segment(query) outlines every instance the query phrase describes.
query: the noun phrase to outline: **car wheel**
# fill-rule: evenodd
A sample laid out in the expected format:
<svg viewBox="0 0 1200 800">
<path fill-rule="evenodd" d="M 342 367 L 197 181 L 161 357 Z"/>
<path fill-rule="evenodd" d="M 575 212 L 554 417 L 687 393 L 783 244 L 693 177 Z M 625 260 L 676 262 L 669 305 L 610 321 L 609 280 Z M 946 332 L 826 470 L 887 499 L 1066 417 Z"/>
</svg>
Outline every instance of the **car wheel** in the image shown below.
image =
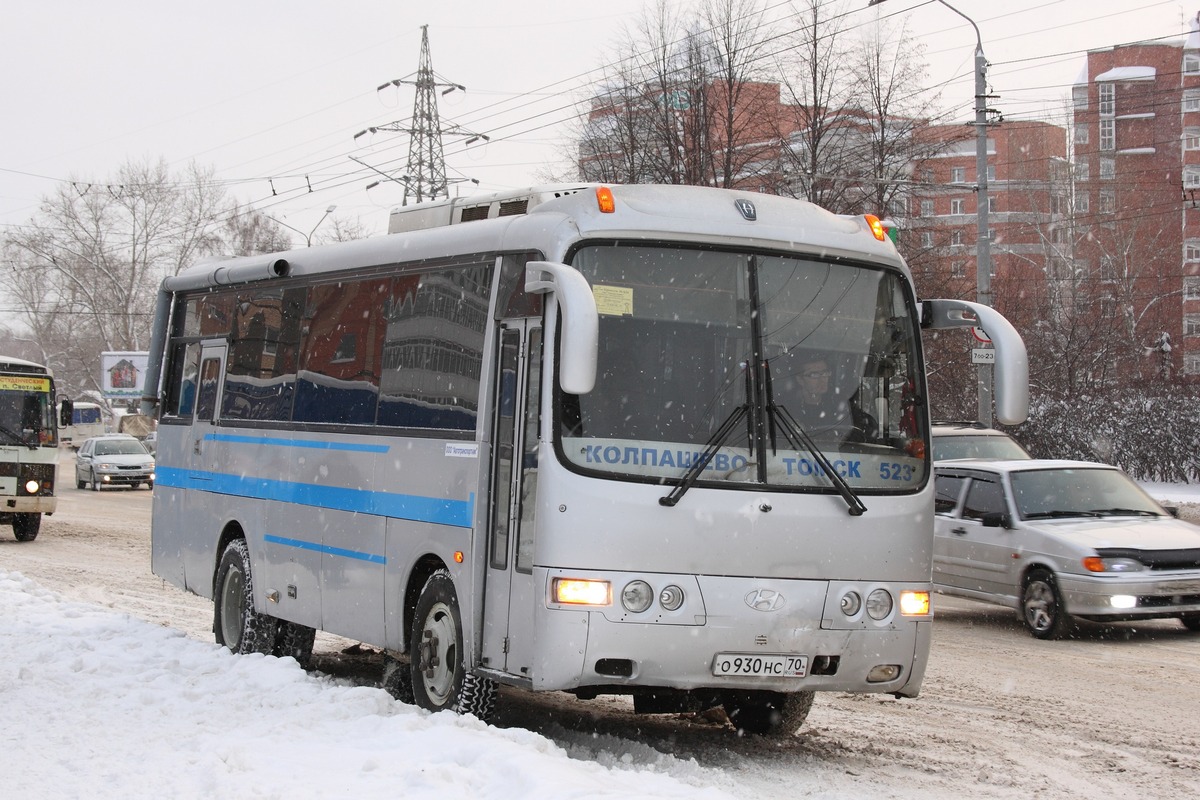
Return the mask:
<svg viewBox="0 0 1200 800">
<path fill-rule="evenodd" d="M 1024 583 L 1021 601 L 1022 618 L 1027 628 L 1034 637 L 1041 639 L 1058 639 L 1066 635 L 1072 624 L 1052 573 L 1043 569 L 1036 569 L 1029 574 Z"/>
<path fill-rule="evenodd" d="M 82 490 L 86 488 L 88 482 L 78 479 L 77 475 L 76 483 L 77 489 Z"/>
<path fill-rule="evenodd" d="M 815 692 L 809 691 L 786 693 L 763 691 L 732 691 L 724 693 L 723 706 L 730 721 L 740 733 L 785 737 L 794 735 L 804 723 L 814 702 Z"/>
<path fill-rule="evenodd" d="M 245 539 L 234 539 L 225 547 L 216 574 L 214 600 L 214 632 L 216 641 L 237 654 L 259 653 L 271 654 L 276 644 L 279 622 L 276 618 L 255 611 L 253 605 L 253 584 L 250 559 Z"/>
<path fill-rule="evenodd" d="M 1185 614 L 1180 617 L 1180 621 L 1188 630 L 1200 632 L 1200 614 Z"/>
<path fill-rule="evenodd" d="M 15 538 L 19 541 L 25 542 L 34 540 L 38 534 L 42 517 L 42 513 L 21 513 L 13 515 L 12 524 Z"/>
<path fill-rule="evenodd" d="M 100 483 L 97 478 L 93 470 L 91 474 L 91 487 L 93 491 L 100 491 Z"/>
<path fill-rule="evenodd" d="M 415 609 L 410 646 L 412 688 L 416 705 L 430 711 L 453 710 L 459 713 L 472 714 L 484 721 L 489 720 L 494 712 L 497 689 L 494 681 L 467 673 L 464 662 L 461 618 L 457 598 L 452 579 L 446 570 L 439 570 L 431 575 L 423 588 Z"/>
</svg>

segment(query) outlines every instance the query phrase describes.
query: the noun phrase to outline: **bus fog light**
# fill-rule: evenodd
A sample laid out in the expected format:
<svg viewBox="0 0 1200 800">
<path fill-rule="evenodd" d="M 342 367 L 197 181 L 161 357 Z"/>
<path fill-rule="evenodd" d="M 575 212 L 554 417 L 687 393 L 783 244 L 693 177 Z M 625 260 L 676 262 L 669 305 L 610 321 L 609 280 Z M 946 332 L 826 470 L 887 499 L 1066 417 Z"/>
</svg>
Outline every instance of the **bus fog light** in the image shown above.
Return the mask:
<svg viewBox="0 0 1200 800">
<path fill-rule="evenodd" d="M 673 585 L 669 585 L 662 590 L 659 595 L 659 603 L 666 611 L 676 611 L 681 607 L 684 601 L 684 592 L 680 587 Z"/>
<path fill-rule="evenodd" d="M 901 591 L 899 604 L 901 614 L 905 616 L 927 616 L 930 612 L 930 593 L 927 591 L 909 591 Z"/>
<path fill-rule="evenodd" d="M 1128 595 L 1115 595 L 1110 598 L 1110 603 L 1113 608 L 1122 609 L 1129 609 L 1137 607 L 1137 597 Z"/>
<path fill-rule="evenodd" d="M 28 494 L 37 494 L 39 490 L 40 486 L 39 482 L 35 480 L 29 480 L 25 485 L 25 489 Z"/>
<path fill-rule="evenodd" d="M 901 667 L 898 665 L 877 665 L 870 670 L 866 679 L 868 683 L 876 683 L 892 681 L 898 678 L 901 673 Z"/>
<path fill-rule="evenodd" d="M 851 591 L 843 595 L 840 601 L 840 606 L 843 613 L 848 617 L 852 617 L 858 614 L 862 606 L 861 596 L 857 592 Z"/>
<path fill-rule="evenodd" d="M 891 614 L 893 607 L 893 601 L 889 592 L 883 589 L 876 589 L 868 595 L 866 603 L 866 609 L 869 616 L 875 620 L 882 620 Z"/>
<path fill-rule="evenodd" d="M 653 590 L 645 581 L 635 580 L 625 586 L 621 597 L 624 608 L 631 613 L 639 613 L 647 610 L 650 606 L 654 596 Z"/>
</svg>

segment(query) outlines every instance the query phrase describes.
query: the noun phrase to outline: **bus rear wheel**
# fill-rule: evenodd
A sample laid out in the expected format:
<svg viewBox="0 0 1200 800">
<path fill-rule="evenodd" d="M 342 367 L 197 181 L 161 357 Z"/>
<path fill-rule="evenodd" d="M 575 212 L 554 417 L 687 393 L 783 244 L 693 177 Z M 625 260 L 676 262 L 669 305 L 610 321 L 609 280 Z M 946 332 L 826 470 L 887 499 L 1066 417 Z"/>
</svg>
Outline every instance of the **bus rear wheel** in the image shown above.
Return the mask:
<svg viewBox="0 0 1200 800">
<path fill-rule="evenodd" d="M 815 692 L 809 691 L 786 693 L 763 691 L 731 691 L 724 694 L 723 705 L 727 715 L 739 733 L 771 736 L 780 738 L 794 735 L 805 722 L 815 699 Z"/>
<path fill-rule="evenodd" d="M 430 711 L 452 710 L 464 714 L 472 714 L 485 722 L 493 716 L 497 689 L 494 681 L 467 673 L 465 668 L 461 619 L 458 602 L 452 579 L 445 569 L 433 573 L 427 581 L 417 601 L 409 646 L 413 699 L 416 705 Z"/>
<path fill-rule="evenodd" d="M 279 621 L 273 617 L 255 611 L 253 605 L 253 584 L 250 559 L 245 539 L 234 539 L 228 543 L 222 555 L 216 574 L 214 600 L 214 632 L 217 643 L 226 646 L 235 654 L 261 653 L 271 654 L 276 644 Z"/>
<path fill-rule="evenodd" d="M 38 513 L 20 513 L 13 515 L 12 524 L 15 538 L 19 541 L 25 542 L 35 540 L 39 532 L 42 514 Z"/>
</svg>

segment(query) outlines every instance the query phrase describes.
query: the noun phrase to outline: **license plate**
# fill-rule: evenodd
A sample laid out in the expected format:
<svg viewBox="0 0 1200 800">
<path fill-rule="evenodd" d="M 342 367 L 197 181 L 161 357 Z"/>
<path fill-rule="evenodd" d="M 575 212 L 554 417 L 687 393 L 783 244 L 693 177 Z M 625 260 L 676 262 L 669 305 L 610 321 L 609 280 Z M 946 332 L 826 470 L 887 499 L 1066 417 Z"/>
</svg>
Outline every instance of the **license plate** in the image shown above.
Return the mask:
<svg viewBox="0 0 1200 800">
<path fill-rule="evenodd" d="M 799 655 L 771 654 L 718 653 L 713 661 L 712 672 L 714 676 L 786 677 L 804 677 L 807 671 L 808 657 Z"/>
</svg>

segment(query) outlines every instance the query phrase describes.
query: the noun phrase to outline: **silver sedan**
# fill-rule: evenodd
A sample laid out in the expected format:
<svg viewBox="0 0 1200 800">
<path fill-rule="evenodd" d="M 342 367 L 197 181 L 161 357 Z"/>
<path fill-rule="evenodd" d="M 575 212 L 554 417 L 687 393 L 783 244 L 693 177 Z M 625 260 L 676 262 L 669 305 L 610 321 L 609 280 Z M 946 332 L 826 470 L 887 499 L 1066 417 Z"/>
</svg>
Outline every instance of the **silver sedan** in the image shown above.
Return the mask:
<svg viewBox="0 0 1200 800">
<path fill-rule="evenodd" d="M 1200 527 L 1178 520 L 1117 468 L 1094 462 L 1030 460 L 966 460 L 939 464 L 936 469 L 934 584 L 944 593 L 1016 607 L 1030 633 L 1042 639 L 1060 638 L 1069 631 L 1073 617 L 1096 621 L 1122 621 L 1157 618 L 1178 618 L 1188 629 L 1200 631 Z"/>
</svg>

